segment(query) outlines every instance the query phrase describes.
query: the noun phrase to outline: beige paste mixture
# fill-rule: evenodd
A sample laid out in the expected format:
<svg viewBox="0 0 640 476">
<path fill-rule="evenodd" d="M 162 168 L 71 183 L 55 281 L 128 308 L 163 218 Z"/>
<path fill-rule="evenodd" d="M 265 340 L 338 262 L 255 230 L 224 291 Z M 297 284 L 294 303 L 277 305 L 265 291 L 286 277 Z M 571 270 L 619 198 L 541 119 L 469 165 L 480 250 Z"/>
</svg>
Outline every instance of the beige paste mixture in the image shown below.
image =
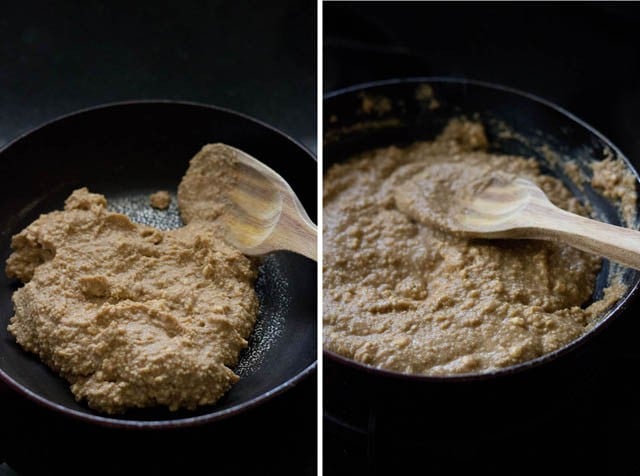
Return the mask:
<svg viewBox="0 0 640 476">
<path fill-rule="evenodd" d="M 535 159 L 486 153 L 488 143 L 481 124 L 454 119 L 434 142 L 418 142 L 405 149 L 394 147 L 375 150 L 331 167 L 324 177 L 324 348 L 365 364 L 403 373 L 438 375 L 478 373 L 513 365 L 553 351 L 580 336 L 594 319 L 625 291 L 620 283 L 607 289 L 603 300 L 581 308 L 592 296 L 601 259 L 558 243 L 523 240 L 470 240 L 444 232 L 426 220 L 414 220 L 421 196 L 429 187 L 451 190 L 494 170 L 527 178 L 542 188 L 554 204 L 571 212 L 585 214 L 585 210 L 559 180 L 540 173 Z M 440 214 L 452 204 L 453 196 L 443 193 Z"/>
<path fill-rule="evenodd" d="M 78 400 L 86 400 L 90 407 L 108 413 L 119 413 L 130 407 L 165 406 L 172 410 L 214 403 L 240 378 L 231 369 L 236 365 L 240 351 L 245 347 L 257 316 L 258 302 L 254 287 L 257 266 L 237 250 L 225 244 L 219 228 L 198 214 L 197 195 L 191 196 L 196 210 L 189 214 L 186 227 L 165 232 L 131 222 L 126 216 L 108 211 L 105 197 L 84 189 L 75 190 L 66 201 L 64 210 L 44 214 L 12 239 L 12 253 L 7 262 L 6 273 L 26 283 L 13 294 L 15 313 L 8 328 L 21 346 L 34 353 L 71 383 L 71 390 Z M 184 179 L 202 172 L 190 167 Z"/>
</svg>

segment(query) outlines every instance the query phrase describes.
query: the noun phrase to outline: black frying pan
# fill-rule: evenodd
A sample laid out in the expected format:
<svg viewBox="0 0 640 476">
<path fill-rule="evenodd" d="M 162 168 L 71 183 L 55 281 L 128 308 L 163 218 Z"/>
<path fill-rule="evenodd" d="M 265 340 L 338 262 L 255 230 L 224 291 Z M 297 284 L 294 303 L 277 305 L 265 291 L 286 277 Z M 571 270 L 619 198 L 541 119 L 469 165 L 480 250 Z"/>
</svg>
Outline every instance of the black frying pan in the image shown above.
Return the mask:
<svg viewBox="0 0 640 476">
<path fill-rule="evenodd" d="M 150 214 L 146 199 L 150 193 L 163 189 L 175 191 L 191 157 L 206 143 L 223 142 L 248 152 L 281 174 L 290 184 L 313 220 L 316 212 L 316 161 L 311 153 L 286 135 L 256 120 L 228 110 L 197 104 L 159 101 L 141 101 L 107 105 L 72 114 L 49 123 L 19 138 L 0 151 L 0 265 L 2 269 L 10 251 L 10 238 L 43 213 L 62 208 L 64 200 L 73 189 L 84 186 L 111 199 L 118 207 L 144 221 L 163 226 L 174 226 L 178 211 Z M 104 425 L 131 428 L 162 428 L 185 427 L 219 420 L 247 410 L 291 387 L 316 368 L 316 263 L 290 252 L 278 252 L 269 256 L 261 267 L 256 287 L 260 301 L 258 321 L 247 350 L 242 354 L 238 368 L 241 379 L 217 404 L 192 411 L 140 410 L 113 417 L 92 411 L 85 404 L 76 402 L 65 381 L 17 345 L 5 329 L 13 313 L 11 294 L 19 286 L 0 273 L 0 378 L 22 394 L 57 412 Z"/>
<path fill-rule="evenodd" d="M 577 196 L 591 204 L 598 219 L 615 224 L 638 228 L 639 222 L 625 223 L 612 202 L 597 193 L 586 183 L 583 191 L 570 181 L 560 165 L 567 159 L 575 159 L 583 171 L 589 173 L 589 161 L 602 159 L 609 153 L 622 160 L 637 178 L 638 174 L 619 150 L 598 132 L 563 109 L 531 95 L 504 87 L 475 81 L 440 78 L 415 78 L 363 84 L 328 94 L 324 100 L 324 169 L 357 153 L 392 144 L 407 145 L 413 141 L 433 139 L 450 118 L 462 115 L 483 121 L 493 151 L 534 157 L 540 161 L 543 171 L 559 177 Z M 580 387 L 577 380 L 601 364 L 588 359 L 584 344 L 590 341 L 612 321 L 618 319 L 639 290 L 640 272 L 622 268 L 605 260 L 592 298 L 598 299 L 614 273 L 620 273 L 628 288 L 626 294 L 602 316 L 589 332 L 559 350 L 522 364 L 485 374 L 444 377 L 414 376 L 385 371 L 361 364 L 328 351 L 324 352 L 325 411 L 329 421 L 353 431 L 371 434 L 371 422 L 374 415 L 391 415 L 395 424 L 403 420 L 407 425 L 394 427 L 395 436 L 423 423 L 427 432 L 455 432 L 460 424 L 464 428 L 474 427 L 479 433 L 491 426 L 522 424 L 521 418 L 538 418 L 541 414 L 528 412 L 526 402 L 537 401 L 539 410 L 562 397 L 568 405 Z M 386 97 L 392 107 L 362 108 L 365 95 L 374 102 Z M 417 93 L 422 84 L 431 85 L 433 98 Z M 513 134 L 502 134 L 505 123 Z M 550 160 L 545 145 L 557 160 Z M 516 411 L 519 415 L 501 415 L 505 412 Z"/>
</svg>

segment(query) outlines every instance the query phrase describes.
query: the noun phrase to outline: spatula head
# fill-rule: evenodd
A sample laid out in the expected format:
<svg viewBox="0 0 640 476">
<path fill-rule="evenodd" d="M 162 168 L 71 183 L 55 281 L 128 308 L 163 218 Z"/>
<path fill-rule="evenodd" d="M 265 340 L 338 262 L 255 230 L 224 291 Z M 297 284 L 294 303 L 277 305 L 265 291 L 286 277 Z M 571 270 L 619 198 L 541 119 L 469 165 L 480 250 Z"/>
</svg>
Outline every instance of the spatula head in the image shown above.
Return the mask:
<svg viewBox="0 0 640 476">
<path fill-rule="evenodd" d="M 449 163 L 425 168 L 417 173 L 405 167 L 406 172 L 412 176 L 395 189 L 394 194 L 395 203 L 398 209 L 416 221 L 435 227 L 452 234 L 467 237 L 483 237 L 490 238 L 509 237 L 523 226 L 527 226 L 525 212 L 529 212 L 528 205 L 535 203 L 551 205 L 544 193 L 532 182 L 509 173 L 494 171 L 487 167 L 468 167 L 460 163 Z"/>
<path fill-rule="evenodd" d="M 537 185 L 527 179 L 500 172 L 493 172 L 485 178 L 483 183 L 474 185 L 474 193 L 470 196 L 461 195 L 460 205 L 452 220 L 457 226 L 457 232 L 472 237 L 498 238 L 515 237 L 519 230 L 531 226 L 531 215 L 532 209 L 535 205 L 552 206 L 545 194 Z"/>
<path fill-rule="evenodd" d="M 226 213 L 221 216 L 221 220 L 225 227 L 227 241 L 242 251 L 247 254 L 260 254 L 262 250 L 260 245 L 267 240 L 279 222 L 283 207 L 282 189 L 284 181 L 279 175 L 262 163 L 245 153 L 235 148 L 230 148 L 234 151 L 236 160 L 233 165 L 234 185 L 226 191 L 227 207 Z"/>
</svg>

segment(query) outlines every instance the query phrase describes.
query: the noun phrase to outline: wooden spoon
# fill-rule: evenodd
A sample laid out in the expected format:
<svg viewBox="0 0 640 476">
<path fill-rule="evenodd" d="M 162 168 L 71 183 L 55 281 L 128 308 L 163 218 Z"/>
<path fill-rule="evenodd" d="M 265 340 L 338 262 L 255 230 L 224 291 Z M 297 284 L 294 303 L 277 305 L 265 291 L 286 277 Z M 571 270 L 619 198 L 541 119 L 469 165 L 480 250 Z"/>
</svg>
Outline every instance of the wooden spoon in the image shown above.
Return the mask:
<svg viewBox="0 0 640 476">
<path fill-rule="evenodd" d="M 602 256 L 635 269 L 640 269 L 640 232 L 590 219 L 562 210 L 551 203 L 543 191 L 536 185 L 528 180 L 503 174 L 498 174 L 493 177 L 486 187 L 479 189 L 470 199 L 464 200 L 457 212 L 452 217 L 458 231 L 466 236 L 481 238 L 500 238 L 539 239 L 560 241 L 582 250 Z"/>
<path fill-rule="evenodd" d="M 225 224 L 227 241 L 247 255 L 260 255 L 279 250 L 290 250 L 317 261 L 317 229 L 315 224 L 311 221 L 295 193 L 286 181 L 272 169 L 248 154 L 238 149 L 231 147 L 236 153 L 237 164 L 235 166 L 233 187 L 226 192 L 226 197 L 230 203 L 226 213 L 221 216 L 221 220 Z"/>
</svg>

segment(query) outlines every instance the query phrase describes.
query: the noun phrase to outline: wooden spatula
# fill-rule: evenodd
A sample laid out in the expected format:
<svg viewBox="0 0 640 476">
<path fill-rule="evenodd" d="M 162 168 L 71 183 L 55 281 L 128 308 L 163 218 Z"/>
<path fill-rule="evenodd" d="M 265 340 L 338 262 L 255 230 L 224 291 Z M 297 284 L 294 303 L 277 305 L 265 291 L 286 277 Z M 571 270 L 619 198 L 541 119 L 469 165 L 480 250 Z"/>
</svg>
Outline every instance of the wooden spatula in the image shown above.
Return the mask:
<svg viewBox="0 0 640 476">
<path fill-rule="evenodd" d="M 469 237 L 484 238 L 498 238 L 539 239 L 560 241 L 582 250 L 602 256 L 635 269 L 640 269 L 640 232 L 604 223 L 567 212 L 553 205 L 541 189 L 529 180 L 499 174 L 494 176 L 488 185 L 463 202 L 452 217 L 457 232 Z"/>
<path fill-rule="evenodd" d="M 287 182 L 278 174 L 266 165 L 239 149 L 231 148 L 236 152 L 235 181 L 233 187 L 225 193 L 230 205 L 221 218 L 226 227 L 226 239 L 246 255 L 260 255 L 279 250 L 290 250 L 317 261 L 317 228 L 310 219 L 296 195 Z"/>
</svg>

